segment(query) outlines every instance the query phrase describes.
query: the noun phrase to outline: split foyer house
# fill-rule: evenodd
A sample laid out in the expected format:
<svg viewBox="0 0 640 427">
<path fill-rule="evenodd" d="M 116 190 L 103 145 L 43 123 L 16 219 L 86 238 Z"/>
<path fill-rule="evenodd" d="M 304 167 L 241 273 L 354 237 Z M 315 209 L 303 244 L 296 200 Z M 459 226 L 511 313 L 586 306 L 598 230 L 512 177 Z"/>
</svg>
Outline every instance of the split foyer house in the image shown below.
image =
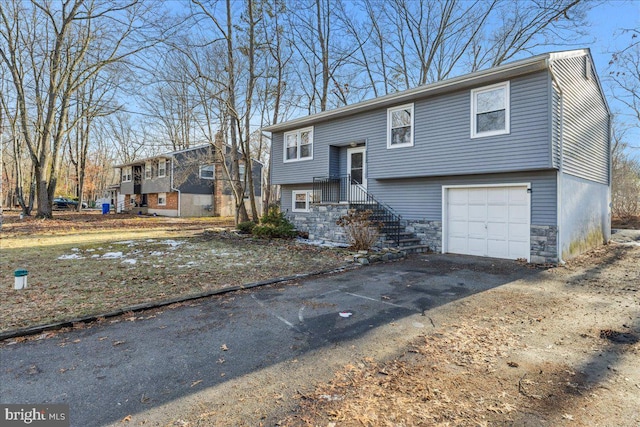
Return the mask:
<svg viewBox="0 0 640 427">
<path fill-rule="evenodd" d="M 222 156 L 218 154 L 212 145 L 208 144 L 168 153 L 137 161 L 116 166 L 120 171 L 120 184 L 116 186 L 117 196 L 116 210 L 158 215 L 187 217 L 202 216 L 234 216 L 235 204 L 228 175 L 225 171 L 225 166 L 230 170 L 231 164 L 229 156 L 230 148 L 226 146 L 225 164 L 223 164 Z M 252 159 L 252 172 L 256 202 L 260 210 L 262 191 L 262 163 Z M 245 164 L 240 162 L 240 179 L 245 182 Z M 249 194 L 245 189 L 245 202 L 250 212 Z"/>
<path fill-rule="evenodd" d="M 281 186 L 281 207 L 300 230 L 309 232 L 310 237 L 339 241 L 345 239 L 334 221 L 350 208 L 371 210 L 385 225 L 383 230 L 396 244 L 414 240 L 438 252 L 525 260 L 537 263 L 558 262 L 610 239 L 610 113 L 588 48 L 544 54 L 275 125 L 262 129 L 272 133 L 271 182 Z"/>
</svg>

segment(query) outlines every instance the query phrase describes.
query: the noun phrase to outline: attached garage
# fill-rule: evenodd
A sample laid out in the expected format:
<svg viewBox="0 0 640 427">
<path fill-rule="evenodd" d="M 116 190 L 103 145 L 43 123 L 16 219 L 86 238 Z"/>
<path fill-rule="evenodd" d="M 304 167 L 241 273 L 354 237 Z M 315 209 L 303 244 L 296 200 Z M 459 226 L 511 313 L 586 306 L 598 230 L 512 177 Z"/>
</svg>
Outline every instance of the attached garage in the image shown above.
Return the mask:
<svg viewBox="0 0 640 427">
<path fill-rule="evenodd" d="M 523 259 L 530 260 L 530 211 L 530 184 L 521 184 L 473 186 L 443 186 L 443 252 L 510 259 Z"/>
</svg>

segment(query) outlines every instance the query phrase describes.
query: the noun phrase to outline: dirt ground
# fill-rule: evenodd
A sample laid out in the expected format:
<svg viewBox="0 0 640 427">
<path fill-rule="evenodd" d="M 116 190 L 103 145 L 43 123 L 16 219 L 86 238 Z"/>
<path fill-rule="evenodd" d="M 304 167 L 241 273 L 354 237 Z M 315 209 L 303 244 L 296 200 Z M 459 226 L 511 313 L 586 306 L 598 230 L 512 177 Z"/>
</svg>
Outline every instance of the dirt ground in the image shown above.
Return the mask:
<svg viewBox="0 0 640 427">
<path fill-rule="evenodd" d="M 444 425 L 593 426 L 639 426 L 640 420 L 640 245 L 615 243 L 573 260 L 565 266 L 543 271 L 533 282 L 517 281 L 455 303 L 433 314 L 434 330 L 409 344 L 402 354 L 392 360 L 379 361 L 369 357 L 344 367 L 332 381 L 317 386 L 314 392 L 300 397 L 298 408 L 279 424 L 289 426 L 408 426 Z"/>
</svg>

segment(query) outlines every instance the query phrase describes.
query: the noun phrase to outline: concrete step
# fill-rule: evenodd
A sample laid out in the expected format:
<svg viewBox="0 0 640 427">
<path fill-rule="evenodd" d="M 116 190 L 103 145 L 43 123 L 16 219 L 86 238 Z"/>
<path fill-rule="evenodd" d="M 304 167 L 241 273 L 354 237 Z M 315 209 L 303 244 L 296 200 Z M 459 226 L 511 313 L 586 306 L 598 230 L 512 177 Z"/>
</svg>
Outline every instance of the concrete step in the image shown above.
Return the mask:
<svg viewBox="0 0 640 427">
<path fill-rule="evenodd" d="M 402 248 L 406 246 L 412 246 L 419 245 L 420 243 L 420 239 L 418 238 L 403 238 L 405 239 L 400 239 L 396 244 L 395 240 L 386 240 L 385 243 L 388 244 L 396 246 Z"/>
<path fill-rule="evenodd" d="M 397 248 L 409 254 L 410 253 L 425 253 L 430 251 L 430 249 L 428 245 L 414 245 L 410 246 L 405 246 Z"/>
</svg>

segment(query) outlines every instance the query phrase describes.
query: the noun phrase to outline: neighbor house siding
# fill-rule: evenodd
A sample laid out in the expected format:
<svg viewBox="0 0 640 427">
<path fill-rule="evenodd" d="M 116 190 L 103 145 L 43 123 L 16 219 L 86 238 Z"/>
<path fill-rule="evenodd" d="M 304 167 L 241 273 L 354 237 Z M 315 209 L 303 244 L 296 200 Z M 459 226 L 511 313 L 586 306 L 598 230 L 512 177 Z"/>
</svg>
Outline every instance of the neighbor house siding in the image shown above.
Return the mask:
<svg viewBox="0 0 640 427">
<path fill-rule="evenodd" d="M 467 89 L 442 95 L 434 96 L 414 102 L 414 147 L 387 149 L 387 109 L 383 108 L 314 124 L 313 160 L 283 163 L 283 132 L 274 132 L 272 150 L 272 184 L 290 184 L 309 180 L 316 176 L 325 176 L 335 170 L 335 163 L 330 164 L 330 145 L 343 146 L 366 141 L 367 149 L 368 179 L 402 178 L 454 174 L 505 172 L 517 170 L 537 170 L 551 167 L 549 123 L 549 83 L 548 71 L 542 71 L 510 80 L 510 112 L 511 134 L 471 139 L 470 134 L 470 118 L 471 92 Z M 345 165 L 341 163 L 340 168 L 344 171 Z"/>
<path fill-rule="evenodd" d="M 555 225 L 557 216 L 556 201 L 557 188 L 556 183 L 557 171 L 549 171 L 518 173 L 493 174 L 466 176 L 381 180 L 369 180 L 369 188 L 377 199 L 389 205 L 406 220 L 418 220 L 442 221 L 442 185 L 486 185 L 516 183 L 531 183 L 531 225 Z"/>
<path fill-rule="evenodd" d="M 157 172 L 157 167 L 154 167 L 153 170 L 154 175 L 151 179 L 147 179 L 143 178 L 142 183 L 141 192 L 144 194 L 163 192 L 167 192 L 171 191 L 170 184 L 170 178 L 168 173 L 166 177 L 160 177 L 154 176 Z"/>
<path fill-rule="evenodd" d="M 605 102 L 600 91 L 593 67 L 586 67 L 587 55 L 556 60 L 553 64 L 553 70 L 559 81 L 562 91 L 564 104 L 562 154 L 564 172 L 575 176 L 605 184 L 609 184 L 609 117 Z"/>
</svg>

